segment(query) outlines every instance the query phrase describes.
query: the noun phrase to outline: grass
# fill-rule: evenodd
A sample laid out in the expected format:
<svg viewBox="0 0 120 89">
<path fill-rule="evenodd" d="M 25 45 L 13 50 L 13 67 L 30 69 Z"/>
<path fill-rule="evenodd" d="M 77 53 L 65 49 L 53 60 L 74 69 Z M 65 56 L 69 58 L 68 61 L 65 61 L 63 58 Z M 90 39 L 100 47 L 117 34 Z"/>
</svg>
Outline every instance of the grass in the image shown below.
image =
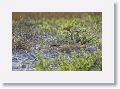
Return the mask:
<svg viewBox="0 0 120 89">
<path fill-rule="evenodd" d="M 66 53 L 59 53 L 59 57 L 57 59 L 56 57 L 52 60 L 54 61 L 50 61 L 50 59 L 45 59 L 42 52 L 40 52 L 40 53 L 36 55 L 36 59 L 37 58 L 39 59 L 39 63 L 37 62 L 35 62 L 37 72 L 38 71 L 94 71 L 92 70 L 97 71 L 101 71 L 102 69 L 102 59 L 101 61 L 102 52 L 100 51 L 97 53 L 92 53 L 85 56 L 86 55 L 81 54 L 81 55 L 79 58 L 76 53 L 77 52 L 71 52 L 71 58 L 69 61 L 66 55 Z"/>
<path fill-rule="evenodd" d="M 46 48 L 51 50 L 52 52 L 52 48 L 56 47 L 57 48 L 61 50 L 59 51 L 58 52 L 59 56 L 58 57 L 54 57 L 53 61 L 50 61 L 50 58 L 46 58 L 44 57 L 44 53 L 41 51 L 36 55 L 35 56 L 38 61 L 36 62 L 35 63 L 35 69 L 38 71 L 101 71 L 102 69 L 102 23 L 102 16 L 100 15 L 91 15 L 87 14 L 87 15 L 81 17 L 73 16 L 68 18 L 66 17 L 58 17 L 44 18 L 36 19 L 26 18 L 28 19 L 21 18 L 19 21 L 13 20 L 12 26 L 12 48 L 15 49 L 20 49 L 24 50 L 29 51 L 32 46 L 31 42 L 33 41 L 34 44 L 36 41 L 39 46 L 34 48 L 37 48 L 35 49 L 42 48 Z M 88 52 L 88 53 L 85 51 L 86 47 L 89 44 L 96 47 L 94 48 L 97 49 L 93 52 Z M 41 37 L 43 38 L 33 39 L 35 38 L 33 37 L 37 35 L 44 35 L 48 36 L 47 38 Z M 66 52 L 66 48 L 70 50 L 70 60 L 68 60 Z M 76 48 L 80 50 L 81 51 L 80 56 L 77 55 L 79 54 L 72 49 Z M 49 47 L 46 47 L 45 43 L 49 45 Z M 64 49 L 62 52 L 61 49 Z"/>
</svg>

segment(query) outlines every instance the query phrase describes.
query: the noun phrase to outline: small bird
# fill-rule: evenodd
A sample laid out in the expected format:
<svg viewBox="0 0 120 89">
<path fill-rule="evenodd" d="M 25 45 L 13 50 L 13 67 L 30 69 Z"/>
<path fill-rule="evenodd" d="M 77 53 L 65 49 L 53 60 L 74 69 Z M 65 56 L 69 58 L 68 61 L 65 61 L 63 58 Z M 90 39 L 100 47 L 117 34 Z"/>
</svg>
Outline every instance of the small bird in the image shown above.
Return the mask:
<svg viewBox="0 0 120 89">
<path fill-rule="evenodd" d="M 74 26 L 69 26 L 67 27 L 66 27 L 62 30 L 65 30 L 69 32 L 70 33 L 70 37 L 72 41 L 74 38 L 73 39 L 73 34 L 71 30 L 71 28 Z"/>
<path fill-rule="evenodd" d="M 68 27 L 63 28 L 63 30 L 66 30 L 70 32 L 72 31 L 70 29 L 74 26 L 66 26 Z"/>
</svg>

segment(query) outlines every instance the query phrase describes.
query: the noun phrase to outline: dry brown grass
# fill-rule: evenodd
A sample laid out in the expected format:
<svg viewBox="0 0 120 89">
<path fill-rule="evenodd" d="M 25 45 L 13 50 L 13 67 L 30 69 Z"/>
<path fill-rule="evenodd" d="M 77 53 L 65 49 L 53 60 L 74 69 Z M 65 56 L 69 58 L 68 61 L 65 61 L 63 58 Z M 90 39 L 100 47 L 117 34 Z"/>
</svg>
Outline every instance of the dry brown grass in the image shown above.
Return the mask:
<svg viewBox="0 0 120 89">
<path fill-rule="evenodd" d="M 102 13 L 100 12 L 13 12 L 12 15 L 12 19 L 14 20 L 18 20 L 22 18 L 26 18 L 31 17 L 29 18 L 34 19 L 47 18 L 52 18 L 52 17 L 56 18 L 63 17 L 67 18 L 76 17 L 81 17 L 89 14 L 90 15 L 102 15 Z"/>
</svg>

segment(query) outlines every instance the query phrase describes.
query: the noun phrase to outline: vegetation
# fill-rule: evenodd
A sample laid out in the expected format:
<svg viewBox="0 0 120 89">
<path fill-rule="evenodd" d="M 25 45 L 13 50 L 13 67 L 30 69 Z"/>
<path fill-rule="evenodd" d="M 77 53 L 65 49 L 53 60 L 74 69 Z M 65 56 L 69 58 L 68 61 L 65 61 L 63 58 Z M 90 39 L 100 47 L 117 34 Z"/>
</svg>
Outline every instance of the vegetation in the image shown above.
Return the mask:
<svg viewBox="0 0 120 89">
<path fill-rule="evenodd" d="M 62 17 L 53 17 L 36 19 L 26 18 L 28 19 L 21 18 L 19 21 L 13 20 L 13 25 L 12 34 L 13 36 L 12 41 L 13 45 L 12 46 L 13 50 L 16 49 L 20 49 L 28 51 L 31 51 L 31 46 L 32 48 L 33 46 L 34 50 L 42 49 L 46 49 L 50 51 L 51 54 L 55 54 L 55 53 L 51 51 L 57 50 L 58 54 L 56 57 L 55 55 L 52 61 L 50 57 L 46 57 L 44 56 L 44 52 L 41 50 L 40 51 L 39 53 L 34 55 L 36 60 L 35 63 L 35 69 L 38 71 L 101 71 L 102 69 L 102 18 L 101 14 L 97 15 L 95 14 L 91 15 L 87 14 L 82 16 Z M 70 58 L 67 57 L 68 53 L 70 56 Z M 34 47 L 33 43 L 37 43 Z"/>
<path fill-rule="evenodd" d="M 42 52 L 40 52 L 40 53 L 36 55 L 36 58 L 40 59 L 39 60 L 39 62 L 35 62 L 37 72 L 38 70 L 41 71 L 56 71 L 54 70 L 59 71 L 91 71 L 95 70 L 93 71 L 98 71 L 102 70 L 102 62 L 101 58 L 102 54 L 101 56 L 101 51 L 98 52 L 100 53 L 95 54 L 97 53 L 93 53 L 86 55 L 86 56 L 82 54 L 80 57 L 77 57 L 77 54 L 75 52 L 71 52 L 71 57 L 69 61 L 65 53 L 61 54 L 63 53 L 59 53 L 59 57 L 57 59 L 56 57 L 52 60 L 54 61 L 50 61 L 50 59 L 45 59 Z"/>
</svg>

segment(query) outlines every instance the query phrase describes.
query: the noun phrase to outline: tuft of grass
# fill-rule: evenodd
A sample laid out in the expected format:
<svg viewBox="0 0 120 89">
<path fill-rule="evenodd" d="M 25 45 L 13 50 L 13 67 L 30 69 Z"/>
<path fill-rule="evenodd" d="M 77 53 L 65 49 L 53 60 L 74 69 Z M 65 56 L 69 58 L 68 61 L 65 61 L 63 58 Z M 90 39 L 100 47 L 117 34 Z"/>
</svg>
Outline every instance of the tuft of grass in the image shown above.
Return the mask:
<svg viewBox="0 0 120 89">
<path fill-rule="evenodd" d="M 59 53 L 59 57 L 57 58 L 55 57 L 51 63 L 50 61 L 49 57 L 48 59 L 44 58 L 44 56 L 42 52 L 40 50 L 40 52 L 37 56 L 36 54 L 36 58 L 40 61 L 35 63 L 35 67 L 37 71 L 101 71 L 102 69 L 102 59 L 101 61 L 102 55 L 102 53 L 99 49 L 98 53 L 94 52 L 95 53 L 91 53 L 87 55 L 85 55 L 81 53 L 81 55 L 82 56 L 78 57 L 76 52 L 71 52 L 71 59 L 69 60 L 66 55 L 66 53 Z"/>
</svg>

